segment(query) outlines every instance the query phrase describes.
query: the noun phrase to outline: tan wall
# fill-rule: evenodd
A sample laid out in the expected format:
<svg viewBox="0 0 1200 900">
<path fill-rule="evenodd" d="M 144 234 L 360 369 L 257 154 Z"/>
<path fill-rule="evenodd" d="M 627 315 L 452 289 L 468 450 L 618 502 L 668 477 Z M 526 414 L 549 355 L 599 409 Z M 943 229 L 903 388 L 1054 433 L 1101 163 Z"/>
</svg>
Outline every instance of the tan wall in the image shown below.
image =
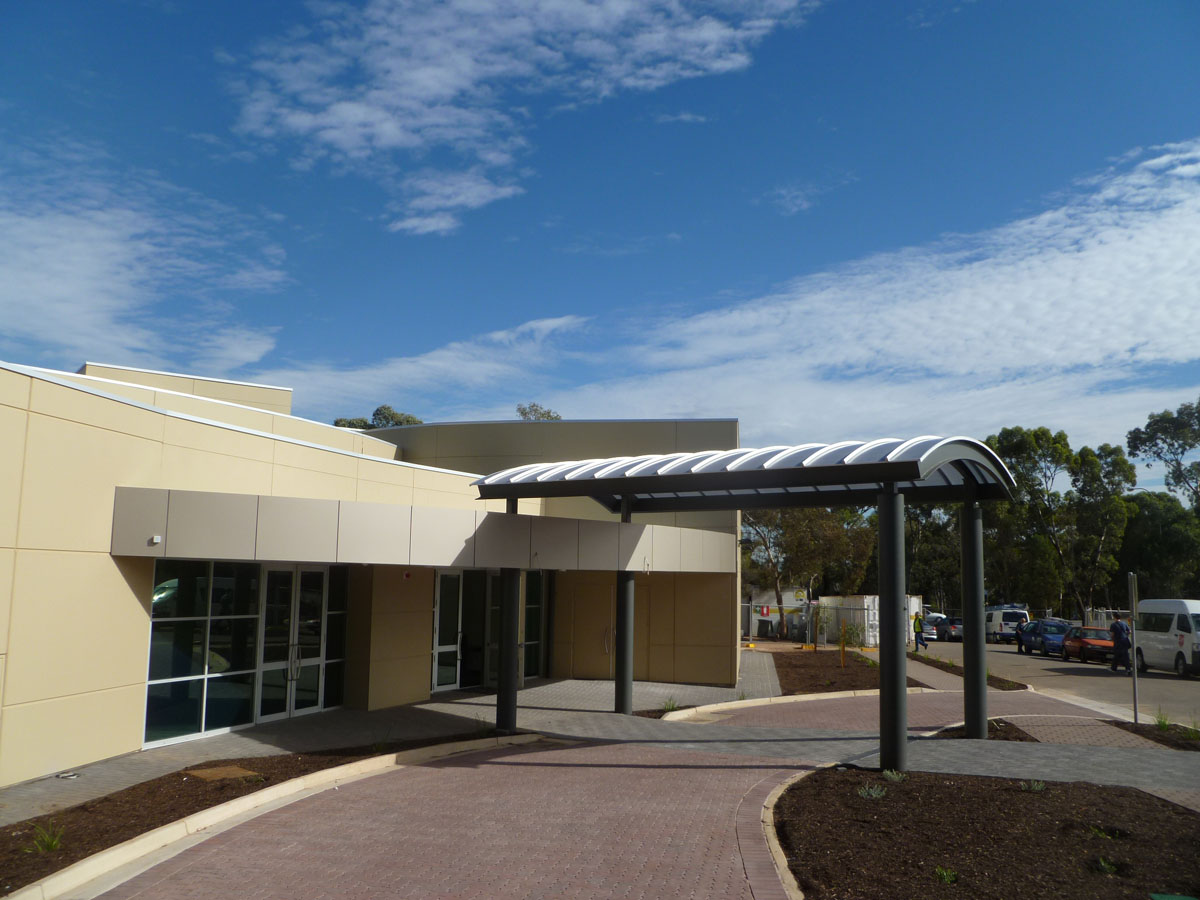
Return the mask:
<svg viewBox="0 0 1200 900">
<path fill-rule="evenodd" d="M 292 390 L 287 388 L 136 369 L 88 362 L 84 365 L 79 374 L 206 397 L 287 414 L 291 412 Z"/>
<path fill-rule="evenodd" d="M 373 570 L 369 685 L 366 709 L 376 709 L 429 699 L 431 678 L 435 570 L 430 568 L 387 566 L 374 566 Z"/>
<path fill-rule="evenodd" d="M 675 683 L 736 684 L 738 651 L 736 575 L 724 574 L 654 573 L 635 576 L 634 679 Z M 552 676 L 563 678 L 611 678 L 616 582 L 615 572 L 559 572 L 556 579 L 552 633 Z"/>
</svg>

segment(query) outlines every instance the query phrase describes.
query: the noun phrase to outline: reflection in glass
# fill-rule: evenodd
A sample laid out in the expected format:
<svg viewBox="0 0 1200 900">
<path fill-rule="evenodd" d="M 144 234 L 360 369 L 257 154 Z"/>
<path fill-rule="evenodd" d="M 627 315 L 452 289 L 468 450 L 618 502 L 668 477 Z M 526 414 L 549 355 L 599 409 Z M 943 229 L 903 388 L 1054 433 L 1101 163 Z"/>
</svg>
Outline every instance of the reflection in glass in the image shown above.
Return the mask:
<svg viewBox="0 0 1200 900">
<path fill-rule="evenodd" d="M 456 684 L 458 667 L 457 662 L 457 650 L 438 652 L 437 657 L 437 686 L 448 686 Z"/>
<path fill-rule="evenodd" d="M 458 621 L 459 611 L 460 579 L 457 574 L 442 574 L 440 578 L 438 612 L 438 643 L 443 646 L 457 644 L 459 627 Z"/>
<path fill-rule="evenodd" d="M 215 563 L 213 573 L 212 616 L 256 615 L 258 611 L 259 568 L 258 564 L 248 563 Z"/>
<path fill-rule="evenodd" d="M 152 617 L 156 619 L 181 617 L 204 616 L 208 615 L 208 582 L 209 564 L 204 562 L 160 559 L 156 561 L 155 568 L 154 588 L 152 596 Z"/>
<path fill-rule="evenodd" d="M 323 707 L 328 708 L 342 705 L 344 694 L 344 662 L 335 662 L 325 664 L 325 682 Z"/>
<path fill-rule="evenodd" d="M 288 571 L 268 571 L 266 579 L 266 587 L 264 609 L 264 641 L 261 661 L 265 663 L 287 661 L 290 639 L 292 602 L 292 573 Z"/>
<path fill-rule="evenodd" d="M 298 710 L 315 707 L 319 702 L 319 692 L 321 664 L 300 667 L 298 679 L 294 682 L 294 709 Z"/>
<path fill-rule="evenodd" d="M 268 716 L 287 711 L 287 685 L 285 669 L 266 670 L 261 673 L 262 683 L 259 716 Z"/>
<path fill-rule="evenodd" d="M 257 639 L 258 619 L 254 618 L 222 619 L 213 619 L 210 626 L 209 639 L 209 674 L 218 674 L 223 672 L 253 669 L 255 649 Z"/>
<path fill-rule="evenodd" d="M 255 673 L 209 678 L 205 708 L 205 731 L 247 724 L 253 721 L 253 704 L 255 681 Z"/>
<path fill-rule="evenodd" d="M 145 738 L 147 742 L 167 739 L 199 732 L 201 727 L 201 701 L 204 684 L 204 678 L 163 684 L 147 685 L 147 708 Z"/>
<path fill-rule="evenodd" d="M 329 569 L 328 606 L 328 611 L 333 612 L 347 611 L 348 606 L 348 592 L 349 566 L 333 566 Z"/>
<path fill-rule="evenodd" d="M 206 624 L 204 620 L 154 622 L 152 626 L 148 680 L 155 680 L 200 675 L 204 673 L 204 647 Z"/>
<path fill-rule="evenodd" d="M 346 614 L 330 614 L 327 618 L 327 627 L 325 659 L 340 659 L 345 657 L 346 618 Z"/>
<path fill-rule="evenodd" d="M 305 571 L 300 574 L 299 610 L 297 639 L 302 660 L 320 658 L 321 654 L 322 619 L 324 599 L 324 572 Z"/>
</svg>

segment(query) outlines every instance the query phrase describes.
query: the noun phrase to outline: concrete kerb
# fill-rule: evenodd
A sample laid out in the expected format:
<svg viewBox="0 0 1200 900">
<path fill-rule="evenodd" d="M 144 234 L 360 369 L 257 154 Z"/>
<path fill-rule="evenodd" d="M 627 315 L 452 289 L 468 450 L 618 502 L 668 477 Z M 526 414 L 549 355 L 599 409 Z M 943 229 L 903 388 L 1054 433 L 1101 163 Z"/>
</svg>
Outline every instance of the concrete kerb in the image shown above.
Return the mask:
<svg viewBox="0 0 1200 900">
<path fill-rule="evenodd" d="M 837 763 L 829 763 L 816 769 L 797 773 L 779 784 L 768 796 L 762 805 L 761 818 L 763 833 L 783 889 L 792 900 L 804 900 L 804 895 L 789 867 L 787 856 L 780 843 L 774 823 L 774 809 L 781 795 L 796 782 L 820 770 L 838 765 Z"/>
<path fill-rule="evenodd" d="M 336 786 L 391 770 L 424 763 L 432 760 L 477 750 L 520 745 L 545 740 L 541 734 L 529 733 L 500 737 L 490 737 L 417 748 L 356 761 L 311 773 L 198 812 L 97 853 L 8 895 L 8 900 L 55 900 L 78 888 L 119 868 L 136 864 L 138 860 L 194 837 L 205 839 L 219 832 L 222 825 L 243 821 L 274 808 Z"/>
<path fill-rule="evenodd" d="M 728 701 L 668 712 L 662 716 L 663 721 L 690 721 L 701 720 L 708 716 L 764 705 L 822 700 L 843 699 L 854 697 L 879 696 L 879 689 L 868 689 L 864 690 L 842 691 Z M 909 687 L 906 693 L 953 693 L 929 688 Z"/>
</svg>

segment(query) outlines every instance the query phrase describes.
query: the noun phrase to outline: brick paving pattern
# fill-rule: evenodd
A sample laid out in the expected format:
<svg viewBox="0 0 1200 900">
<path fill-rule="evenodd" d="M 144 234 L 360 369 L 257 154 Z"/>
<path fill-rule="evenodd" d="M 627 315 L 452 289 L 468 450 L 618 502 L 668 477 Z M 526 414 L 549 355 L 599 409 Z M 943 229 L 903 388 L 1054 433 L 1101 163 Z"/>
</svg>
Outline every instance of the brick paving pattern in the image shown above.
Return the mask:
<svg viewBox="0 0 1200 900">
<path fill-rule="evenodd" d="M 1039 741 L 1058 744 L 1070 744 L 1101 747 L 1120 747 L 1150 750 L 1164 749 L 1161 745 L 1135 734 L 1093 718 L 1049 716 L 1013 716 L 1011 720 L 1023 730 Z"/>
</svg>

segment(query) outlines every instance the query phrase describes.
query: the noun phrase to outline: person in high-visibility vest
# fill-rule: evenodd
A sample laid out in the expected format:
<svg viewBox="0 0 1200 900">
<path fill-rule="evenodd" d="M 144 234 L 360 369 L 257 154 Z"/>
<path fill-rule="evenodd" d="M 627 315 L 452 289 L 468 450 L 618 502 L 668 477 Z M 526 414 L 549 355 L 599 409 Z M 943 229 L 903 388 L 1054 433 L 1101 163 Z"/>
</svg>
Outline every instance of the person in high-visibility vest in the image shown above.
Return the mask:
<svg viewBox="0 0 1200 900">
<path fill-rule="evenodd" d="M 915 652 L 918 652 L 921 647 L 928 649 L 928 645 L 923 633 L 923 617 L 919 611 L 915 616 L 913 622 L 915 641 Z"/>
</svg>

